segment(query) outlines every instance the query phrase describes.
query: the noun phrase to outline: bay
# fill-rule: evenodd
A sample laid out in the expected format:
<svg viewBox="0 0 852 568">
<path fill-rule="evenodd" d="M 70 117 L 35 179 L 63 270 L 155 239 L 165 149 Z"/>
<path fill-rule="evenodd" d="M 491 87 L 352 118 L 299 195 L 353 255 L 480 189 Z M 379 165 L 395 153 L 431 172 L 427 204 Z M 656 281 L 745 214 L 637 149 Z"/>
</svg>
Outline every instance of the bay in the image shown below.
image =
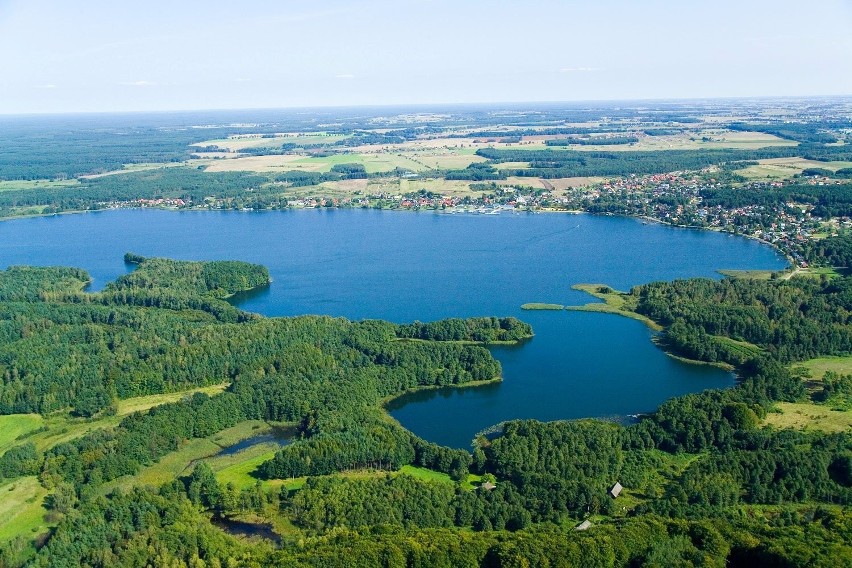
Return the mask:
<svg viewBox="0 0 852 568">
<path fill-rule="evenodd" d="M 10 220 L 0 223 L 0 264 L 64 265 L 84 268 L 93 276 L 92 291 L 133 268 L 122 263 L 125 252 L 190 260 L 238 259 L 267 265 L 274 282 L 267 288 L 233 299 L 240 308 L 272 316 L 324 314 L 356 319 L 377 318 L 400 322 L 474 316 L 516 316 L 532 324 L 537 335 L 521 346 L 491 348 L 503 367 L 504 382 L 474 388 L 430 390 L 407 394 L 388 405 L 389 412 L 407 428 L 431 441 L 466 448 L 477 432 L 503 420 L 519 418 L 556 419 L 619 416 L 651 411 L 670 396 L 733 385 L 734 375 L 712 367 L 686 364 L 668 357 L 650 341 L 652 334 L 642 323 L 612 315 L 572 312 L 539 312 L 519 310 L 526 301 L 581 305 L 593 299 L 569 287 L 576 283 L 603 283 L 622 290 L 650 281 L 692 277 L 718 278 L 717 269 L 782 269 L 787 261 L 772 248 L 748 239 L 707 231 L 680 229 L 627 218 L 558 213 L 481 215 L 321 209 L 272 212 L 179 212 L 156 210 L 122 210 Z"/>
</svg>

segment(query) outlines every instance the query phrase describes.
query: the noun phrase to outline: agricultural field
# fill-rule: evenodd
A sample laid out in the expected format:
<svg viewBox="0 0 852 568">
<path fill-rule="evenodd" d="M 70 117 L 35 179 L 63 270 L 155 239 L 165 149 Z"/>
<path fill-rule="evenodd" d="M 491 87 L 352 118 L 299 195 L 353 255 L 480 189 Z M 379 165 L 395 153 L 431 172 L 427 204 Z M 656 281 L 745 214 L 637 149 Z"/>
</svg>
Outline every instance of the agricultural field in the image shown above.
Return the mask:
<svg viewBox="0 0 852 568">
<path fill-rule="evenodd" d="M 52 189 L 73 187 L 79 185 L 78 180 L 70 180 L 0 180 L 0 192 L 10 191 L 29 190 Z"/>
<path fill-rule="evenodd" d="M 398 168 L 414 172 L 427 171 L 429 167 L 403 154 L 383 153 L 364 154 L 350 153 L 342 153 L 326 156 L 316 157 L 297 155 L 271 155 L 246 157 L 224 160 L 215 160 L 210 162 L 206 170 L 212 172 L 235 171 L 262 172 L 262 173 L 292 171 L 329 172 L 335 164 L 362 164 L 368 173 L 390 172 Z"/>
<path fill-rule="evenodd" d="M 835 171 L 839 169 L 852 167 L 852 162 L 835 161 L 831 162 L 824 162 L 794 157 L 792 158 L 778 158 L 759 160 L 757 165 L 748 166 L 735 172 L 751 180 L 778 180 L 789 179 L 796 175 L 801 174 L 803 170 L 810 168 L 819 168 Z"/>
<path fill-rule="evenodd" d="M 248 148 L 277 148 L 284 144 L 313 145 L 320 145 L 333 144 L 350 137 L 349 135 L 332 134 L 321 132 L 314 133 L 277 133 L 269 137 L 258 134 L 233 135 L 227 138 L 207 140 L 193 144 L 190 146 L 201 148 L 216 146 L 227 152 L 237 153 Z"/>
</svg>

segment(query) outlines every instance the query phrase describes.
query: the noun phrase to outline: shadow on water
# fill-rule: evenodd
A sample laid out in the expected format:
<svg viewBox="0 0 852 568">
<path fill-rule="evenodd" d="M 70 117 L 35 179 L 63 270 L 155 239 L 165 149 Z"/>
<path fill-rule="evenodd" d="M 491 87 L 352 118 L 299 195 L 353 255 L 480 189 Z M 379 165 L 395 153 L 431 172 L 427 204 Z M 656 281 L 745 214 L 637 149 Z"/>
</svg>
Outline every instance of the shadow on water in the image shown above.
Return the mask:
<svg viewBox="0 0 852 568">
<path fill-rule="evenodd" d="M 462 389 L 457 385 L 435 388 L 431 388 L 413 391 L 404 394 L 391 400 L 385 405 L 385 409 L 390 413 L 400 409 L 412 403 L 419 403 L 428 402 L 437 399 L 449 399 L 475 393 L 480 396 L 486 396 L 490 393 L 495 394 L 500 390 L 501 382 L 494 382 L 481 385 L 471 386 L 466 387 L 461 385 Z"/>
<path fill-rule="evenodd" d="M 227 299 L 228 303 L 238 308 L 239 308 L 241 304 L 255 300 L 264 301 L 269 297 L 271 285 L 265 285 L 245 291 L 238 292 Z"/>
</svg>

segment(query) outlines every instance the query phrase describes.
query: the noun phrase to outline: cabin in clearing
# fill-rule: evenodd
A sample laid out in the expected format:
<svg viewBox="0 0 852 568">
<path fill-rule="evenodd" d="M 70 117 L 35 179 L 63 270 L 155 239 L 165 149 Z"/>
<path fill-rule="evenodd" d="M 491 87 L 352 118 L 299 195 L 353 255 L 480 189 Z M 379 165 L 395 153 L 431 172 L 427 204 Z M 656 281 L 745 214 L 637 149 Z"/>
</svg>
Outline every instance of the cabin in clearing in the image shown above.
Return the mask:
<svg viewBox="0 0 852 568">
<path fill-rule="evenodd" d="M 617 481 L 615 484 L 609 491 L 610 496 L 614 499 L 618 497 L 623 488 L 621 484 Z"/>
</svg>

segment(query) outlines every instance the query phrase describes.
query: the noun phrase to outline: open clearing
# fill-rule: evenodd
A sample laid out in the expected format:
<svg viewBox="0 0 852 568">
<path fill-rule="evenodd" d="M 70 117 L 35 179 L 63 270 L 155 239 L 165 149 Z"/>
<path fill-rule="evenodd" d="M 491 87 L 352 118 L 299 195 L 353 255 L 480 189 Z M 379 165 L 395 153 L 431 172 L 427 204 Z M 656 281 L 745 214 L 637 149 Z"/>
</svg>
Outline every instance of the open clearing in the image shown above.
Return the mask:
<svg viewBox="0 0 852 568">
<path fill-rule="evenodd" d="M 363 164 L 368 174 L 393 171 L 398 168 L 409 171 L 416 172 L 424 171 L 430 168 L 402 154 L 384 153 L 368 154 L 344 153 L 327 156 L 316 157 L 297 155 L 283 155 L 255 156 L 223 160 L 215 160 L 209 163 L 206 171 L 214 172 L 233 171 L 274 172 L 297 171 L 328 172 L 336 164 Z"/>
<path fill-rule="evenodd" d="M 236 152 L 248 148 L 278 148 L 283 144 L 313 145 L 326 144 L 332 144 L 350 137 L 349 135 L 329 134 L 321 132 L 300 134 L 294 133 L 279 133 L 269 136 L 265 136 L 260 134 L 236 135 L 223 139 L 214 139 L 196 143 L 190 146 L 201 148 L 212 146 L 216 146 L 229 152 Z"/>
<path fill-rule="evenodd" d="M 90 420 L 73 417 L 66 413 L 57 413 L 44 417 L 34 414 L 20 414 L 0 416 L 0 455 L 13 446 L 32 441 L 40 452 L 59 444 L 77 438 L 95 430 L 116 426 L 124 416 L 139 411 L 144 411 L 159 405 L 177 401 L 187 396 L 201 392 L 212 395 L 222 392 L 228 384 L 221 384 L 171 393 L 130 398 L 117 402 L 117 411 L 115 415 Z"/>
<path fill-rule="evenodd" d="M 801 174 L 804 169 L 817 168 L 835 171 L 839 169 L 852 167 L 852 162 L 835 161 L 831 162 L 823 162 L 795 157 L 789 158 L 778 158 L 759 160 L 757 165 L 749 166 L 734 172 L 751 180 L 764 179 L 789 179 L 796 175 Z"/>
<path fill-rule="evenodd" d="M 251 420 L 242 422 L 232 427 L 206 438 L 193 439 L 186 442 L 178 450 L 165 455 L 155 464 L 142 468 L 137 474 L 123 477 L 106 484 L 104 488 L 105 493 L 116 487 L 128 489 L 138 485 L 146 485 L 159 486 L 178 477 L 190 473 L 195 463 L 205 459 L 212 458 L 224 449 L 250 437 L 271 432 L 271 425 L 261 421 Z M 239 452 L 236 457 L 244 452 Z"/>
<path fill-rule="evenodd" d="M 769 412 L 764 420 L 765 424 L 780 428 L 790 428 L 802 430 L 815 430 L 830 433 L 847 431 L 852 428 L 852 410 L 837 411 L 826 406 L 809 403 L 791 403 L 779 402 L 774 405 L 778 412 Z"/>
<path fill-rule="evenodd" d="M 117 415 L 121 417 L 134 412 L 147 410 L 160 405 L 175 402 L 197 393 L 202 393 L 212 396 L 223 392 L 229 385 L 229 383 L 221 383 L 223 384 L 214 385 L 178 392 L 135 397 L 119 401 L 117 404 Z"/>
<path fill-rule="evenodd" d="M 19 414 L 17 415 L 8 415 L 0 416 L 0 455 L 16 444 L 17 439 L 24 436 L 28 433 L 38 429 L 43 425 L 44 420 L 40 415 L 34 414 Z"/>
<path fill-rule="evenodd" d="M 70 180 L 10 180 L 8 181 L 0 180 L 0 192 L 8 191 L 48 189 L 67 188 L 79 185 L 79 182 L 75 179 Z"/>
<path fill-rule="evenodd" d="M 42 487 L 35 476 L 30 476 L 17 479 L 8 484 L 0 485 L 0 542 L 7 542 L 16 536 L 21 535 L 30 538 L 47 530 L 48 526 L 44 519 L 46 511 L 43 506 L 44 498 L 49 492 Z"/>
<path fill-rule="evenodd" d="M 765 270 L 743 270 L 721 269 L 716 272 L 726 277 L 734 279 L 742 279 L 767 281 L 771 279 L 772 274 L 781 271 Z"/>
<path fill-rule="evenodd" d="M 821 357 L 799 363 L 795 363 L 792 367 L 802 367 L 808 370 L 813 378 L 818 380 L 822 378 L 827 371 L 835 372 L 839 374 L 852 374 L 852 357 Z"/>
</svg>

